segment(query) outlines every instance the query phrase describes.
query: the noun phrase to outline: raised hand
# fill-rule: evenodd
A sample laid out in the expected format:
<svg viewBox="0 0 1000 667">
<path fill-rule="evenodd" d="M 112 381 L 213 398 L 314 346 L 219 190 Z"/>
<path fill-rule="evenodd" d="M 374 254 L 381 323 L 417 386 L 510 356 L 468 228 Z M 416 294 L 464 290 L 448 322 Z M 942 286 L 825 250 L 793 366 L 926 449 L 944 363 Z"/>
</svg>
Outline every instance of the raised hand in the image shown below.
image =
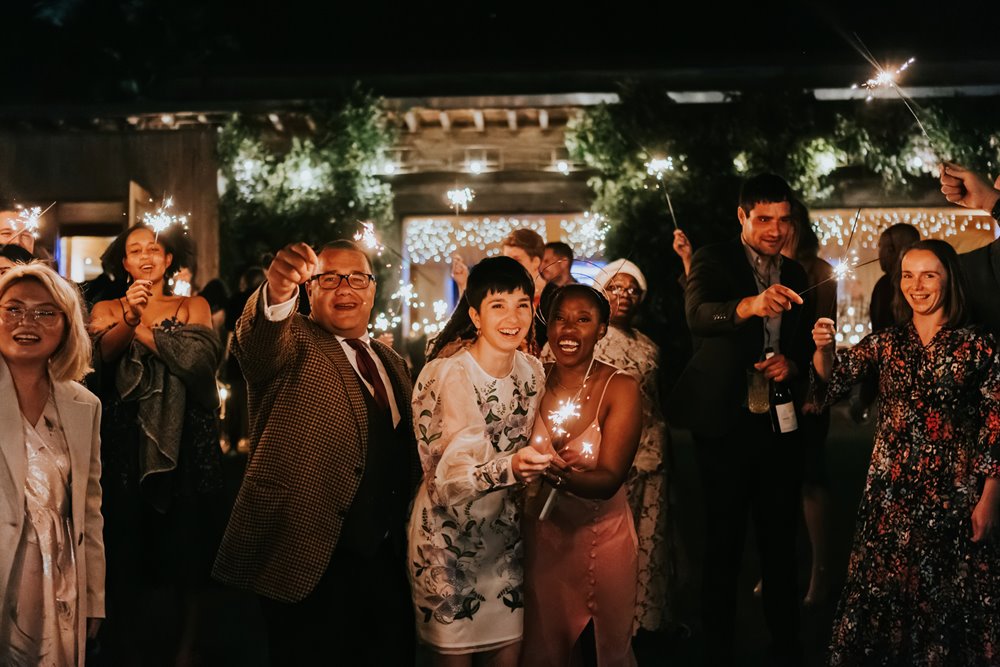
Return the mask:
<svg viewBox="0 0 1000 667">
<path fill-rule="evenodd" d="M 693 249 L 689 240 L 686 236 L 683 231 L 678 229 L 674 231 L 673 249 L 677 255 L 681 258 L 686 275 L 690 273 L 691 259 L 693 253 Z"/>
<path fill-rule="evenodd" d="M 460 255 L 456 254 L 452 256 L 452 263 L 451 276 L 458 287 L 460 293 L 465 291 L 468 280 L 469 272 L 469 268 Z"/>
<path fill-rule="evenodd" d="M 816 322 L 812 331 L 813 340 L 817 350 L 825 350 L 833 345 L 835 341 L 835 322 L 829 318 L 819 318 Z"/>
<path fill-rule="evenodd" d="M 295 296 L 299 286 L 311 278 L 318 263 L 317 255 L 308 244 L 300 242 L 288 245 L 277 253 L 266 272 L 268 303 L 273 305 L 286 302 Z"/>
<path fill-rule="evenodd" d="M 951 163 L 942 163 L 939 168 L 940 174 L 941 191 L 948 201 L 967 208 L 982 209 L 989 212 L 1000 198 L 1000 176 L 992 186 L 980 176 L 959 165 Z"/>
<path fill-rule="evenodd" d="M 137 325 L 141 321 L 141 317 L 152 296 L 152 281 L 145 279 L 136 279 L 129 287 L 125 295 L 127 311 L 127 321 Z"/>
</svg>

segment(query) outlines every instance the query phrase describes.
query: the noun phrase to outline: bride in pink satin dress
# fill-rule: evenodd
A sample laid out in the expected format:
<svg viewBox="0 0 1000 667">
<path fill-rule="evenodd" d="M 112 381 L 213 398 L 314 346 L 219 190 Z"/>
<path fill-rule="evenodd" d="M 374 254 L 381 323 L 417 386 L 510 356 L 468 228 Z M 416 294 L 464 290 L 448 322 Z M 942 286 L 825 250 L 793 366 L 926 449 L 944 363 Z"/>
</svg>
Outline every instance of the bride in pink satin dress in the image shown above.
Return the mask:
<svg viewBox="0 0 1000 667">
<path fill-rule="evenodd" d="M 557 361 L 547 369 L 546 392 L 539 407 L 532 435 L 532 446 L 554 456 L 543 485 L 528 488 L 522 530 L 525 546 L 525 614 L 521 665 L 553 666 L 591 664 L 605 666 L 636 665 L 631 642 L 637 583 L 637 540 L 624 483 L 638 446 L 641 429 L 641 399 L 637 381 L 612 366 L 592 360 L 595 343 L 607 332 L 610 307 L 603 295 L 587 285 L 573 284 L 561 288 L 554 297 L 548 319 L 548 341 Z M 579 413 L 561 422 L 552 415 L 567 401 L 575 401 Z M 542 510 L 554 489 L 555 493 L 547 513 Z"/>
</svg>

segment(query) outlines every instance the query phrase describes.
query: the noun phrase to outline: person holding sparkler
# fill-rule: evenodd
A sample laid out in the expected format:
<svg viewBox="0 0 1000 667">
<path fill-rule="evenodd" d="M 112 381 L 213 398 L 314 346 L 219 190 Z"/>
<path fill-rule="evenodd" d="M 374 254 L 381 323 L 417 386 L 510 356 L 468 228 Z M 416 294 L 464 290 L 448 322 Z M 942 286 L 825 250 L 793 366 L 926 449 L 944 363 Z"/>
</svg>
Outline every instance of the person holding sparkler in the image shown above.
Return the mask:
<svg viewBox="0 0 1000 667">
<path fill-rule="evenodd" d="M 881 403 L 871 463 L 858 515 L 855 541 L 833 631 L 831 665 L 995 665 L 1000 638 L 1000 544 L 993 540 L 1000 525 L 1000 360 L 993 337 L 967 325 L 968 303 L 955 249 L 942 240 L 924 240 L 910 247 L 902 256 L 895 305 L 898 325 L 869 335 L 853 347 L 834 354 L 835 330 L 832 320 L 820 317 L 813 328 L 815 382 L 824 406 L 832 404 L 862 378 L 877 376 L 881 390 Z"/>
<path fill-rule="evenodd" d="M 469 307 L 456 309 L 445 331 L 464 330 L 470 323 L 475 331 L 474 343 L 452 356 L 429 361 L 417 379 L 413 400 L 414 428 L 424 477 L 414 501 L 409 524 L 408 563 L 419 638 L 432 649 L 432 665 L 472 665 L 476 655 L 499 667 L 517 665 L 521 642 L 524 599 L 517 484 L 536 481 L 552 457 L 527 446 L 544 380 L 541 363 L 518 349 L 530 332 L 534 280 L 513 258 L 495 257 L 482 260 L 470 271 L 464 301 Z"/>
<path fill-rule="evenodd" d="M 222 478 L 217 411 L 219 404 L 215 375 L 222 347 L 211 326 L 211 312 L 204 298 L 171 296 L 165 283 L 191 254 L 181 227 L 171 227 L 158 233 L 142 222 L 123 231 L 106 250 L 101 260 L 118 285 L 128 285 L 122 298 L 97 301 L 92 310 L 90 327 L 95 346 L 95 374 L 88 382 L 103 401 L 101 423 L 105 529 L 108 564 L 108 620 L 102 631 L 103 650 L 114 664 L 127 664 L 152 649 L 169 656 L 182 651 L 195 629 L 198 593 L 209 583 L 209 572 L 223 521 L 221 499 Z M 166 588 L 175 607 L 169 616 L 177 625 L 165 629 L 154 624 L 146 595 Z"/>
<path fill-rule="evenodd" d="M 763 411 L 758 400 L 748 403 L 749 387 L 762 387 L 766 399 L 768 381 L 795 383 L 803 378 L 812 348 L 808 330 L 813 319 L 812 290 L 805 299 L 798 294 L 807 290 L 808 279 L 800 264 L 779 254 L 793 228 L 792 193 L 786 182 L 774 174 L 762 174 L 744 181 L 736 211 L 742 232 L 738 238 L 699 249 L 693 256 L 685 297 L 687 320 L 694 339 L 694 353 L 672 393 L 670 404 L 674 425 L 691 428 L 698 451 L 706 508 L 706 547 L 703 572 L 703 616 L 705 664 L 719 665 L 732 663 L 739 572 L 748 519 L 753 519 L 761 565 L 764 617 L 771 636 L 770 655 L 779 664 L 795 664 L 801 661 L 795 551 L 795 538 L 801 502 L 802 444 L 800 431 L 782 432 L 773 425 L 765 399 Z M 765 360 L 766 348 L 776 353 Z"/>
<path fill-rule="evenodd" d="M 638 574 L 638 543 L 625 485 L 639 444 L 642 425 L 642 402 L 638 382 L 626 372 L 595 359 L 595 345 L 608 331 L 611 308 L 607 297 L 588 285 L 569 284 L 556 291 L 548 316 L 548 344 L 556 362 L 548 366 L 546 389 L 533 425 L 532 446 L 552 457 L 552 464 L 543 476 L 549 485 L 528 496 L 523 527 L 525 538 L 525 635 L 521 665 L 566 665 L 570 664 L 635 665 L 631 646 Z"/>
<path fill-rule="evenodd" d="M 20 246 L 33 255 L 35 247 L 35 237 L 33 231 L 25 222 L 24 211 L 19 211 L 0 203 L 0 244 L 14 244 Z"/>
</svg>

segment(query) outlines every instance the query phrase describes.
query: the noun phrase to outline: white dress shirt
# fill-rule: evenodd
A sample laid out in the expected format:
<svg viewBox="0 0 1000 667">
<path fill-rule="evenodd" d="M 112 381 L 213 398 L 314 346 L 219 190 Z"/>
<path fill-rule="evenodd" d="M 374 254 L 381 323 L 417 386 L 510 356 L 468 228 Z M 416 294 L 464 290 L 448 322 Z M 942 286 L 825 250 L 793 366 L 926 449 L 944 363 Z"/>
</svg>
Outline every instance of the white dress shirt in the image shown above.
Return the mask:
<svg viewBox="0 0 1000 667">
<path fill-rule="evenodd" d="M 369 352 L 375 363 L 376 367 L 385 387 L 391 411 L 394 427 L 398 425 L 401 418 L 394 392 L 393 385 L 383 363 L 378 354 L 371 350 L 370 336 L 366 333 L 358 337 L 369 348 Z M 282 321 L 293 313 L 296 302 L 295 296 L 285 302 L 269 306 L 267 299 L 267 289 L 265 285 L 262 289 L 262 294 L 265 318 L 270 321 Z M 374 396 L 373 387 L 363 378 L 358 369 L 357 352 L 346 342 L 346 338 L 335 334 L 336 338 L 341 345 L 349 362 L 363 385 Z"/>
</svg>

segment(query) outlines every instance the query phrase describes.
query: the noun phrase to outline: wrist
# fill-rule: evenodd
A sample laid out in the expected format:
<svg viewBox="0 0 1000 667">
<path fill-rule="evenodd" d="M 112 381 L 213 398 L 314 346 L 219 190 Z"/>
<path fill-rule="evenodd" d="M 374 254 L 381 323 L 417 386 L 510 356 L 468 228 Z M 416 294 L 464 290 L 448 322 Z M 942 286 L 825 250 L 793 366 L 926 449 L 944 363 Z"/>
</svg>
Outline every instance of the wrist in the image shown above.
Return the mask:
<svg viewBox="0 0 1000 667">
<path fill-rule="evenodd" d="M 131 328 L 137 327 L 141 322 L 141 317 L 133 313 L 135 316 L 134 320 L 130 320 L 128 314 L 123 315 L 123 320 L 125 324 Z"/>
</svg>

